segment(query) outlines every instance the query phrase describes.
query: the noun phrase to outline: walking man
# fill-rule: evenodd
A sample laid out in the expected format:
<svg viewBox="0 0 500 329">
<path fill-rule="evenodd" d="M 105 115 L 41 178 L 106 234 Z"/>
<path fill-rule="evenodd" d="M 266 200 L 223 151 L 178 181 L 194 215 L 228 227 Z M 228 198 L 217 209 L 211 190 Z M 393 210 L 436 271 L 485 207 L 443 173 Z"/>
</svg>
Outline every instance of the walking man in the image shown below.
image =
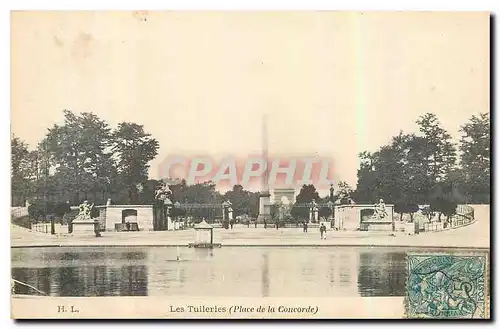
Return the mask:
<svg viewBox="0 0 500 329">
<path fill-rule="evenodd" d="M 320 229 L 321 239 L 326 239 L 326 227 L 323 222 L 320 226 Z"/>
</svg>

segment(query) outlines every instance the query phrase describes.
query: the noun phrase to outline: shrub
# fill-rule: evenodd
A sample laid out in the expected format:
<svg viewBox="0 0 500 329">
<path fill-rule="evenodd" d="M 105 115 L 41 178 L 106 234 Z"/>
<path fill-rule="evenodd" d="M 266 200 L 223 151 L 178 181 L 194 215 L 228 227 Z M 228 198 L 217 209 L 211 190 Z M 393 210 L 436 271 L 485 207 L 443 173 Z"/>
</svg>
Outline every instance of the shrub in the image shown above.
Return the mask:
<svg viewBox="0 0 500 329">
<path fill-rule="evenodd" d="M 37 221 L 44 219 L 49 215 L 52 215 L 56 213 L 55 208 L 56 208 L 53 202 L 47 201 L 43 201 L 39 200 L 32 204 L 28 207 L 28 213 L 31 218 L 36 220 Z"/>
<path fill-rule="evenodd" d="M 413 222 L 413 214 L 419 210 L 418 204 L 415 203 L 410 201 L 401 201 L 396 203 L 394 207 L 394 211 L 401 214 L 401 218 L 402 220 L 402 215 L 406 213 L 410 215 L 411 221 Z"/>
<path fill-rule="evenodd" d="M 55 207 L 54 212 L 59 218 L 63 218 L 63 216 L 67 213 L 69 213 L 71 209 L 69 204 L 67 203 L 58 203 Z"/>
<path fill-rule="evenodd" d="M 439 212 L 439 221 L 441 221 L 441 215 L 444 214 L 447 218 L 448 219 L 453 215 L 456 213 L 457 205 L 456 201 L 454 199 L 447 197 L 443 196 L 439 196 L 434 198 L 433 198 L 430 203 L 430 210 L 433 211 Z"/>
</svg>

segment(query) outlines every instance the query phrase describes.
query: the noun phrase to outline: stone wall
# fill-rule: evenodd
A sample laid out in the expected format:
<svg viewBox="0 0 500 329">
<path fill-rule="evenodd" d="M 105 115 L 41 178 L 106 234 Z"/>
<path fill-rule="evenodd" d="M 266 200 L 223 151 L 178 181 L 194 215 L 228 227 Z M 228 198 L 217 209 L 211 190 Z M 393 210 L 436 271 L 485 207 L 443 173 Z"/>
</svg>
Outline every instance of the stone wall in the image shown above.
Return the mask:
<svg viewBox="0 0 500 329">
<path fill-rule="evenodd" d="M 11 207 L 11 217 L 13 218 L 17 218 L 25 216 L 28 216 L 28 207 Z"/>
<path fill-rule="evenodd" d="M 346 205 L 337 205 L 334 210 L 335 214 L 335 228 L 339 230 L 359 230 L 361 227 L 361 214 L 363 210 L 368 209 L 375 209 L 375 205 L 359 204 L 350 204 Z M 394 205 L 387 204 L 385 205 L 388 216 L 383 222 L 392 223 L 393 218 L 394 214 Z"/>
<path fill-rule="evenodd" d="M 115 223 L 122 223 L 122 215 L 124 210 L 129 210 L 131 209 L 137 211 L 137 216 L 127 218 L 127 221 L 132 222 L 136 221 L 140 231 L 153 231 L 153 205 L 106 205 L 105 220 L 105 231 L 115 231 Z"/>
</svg>

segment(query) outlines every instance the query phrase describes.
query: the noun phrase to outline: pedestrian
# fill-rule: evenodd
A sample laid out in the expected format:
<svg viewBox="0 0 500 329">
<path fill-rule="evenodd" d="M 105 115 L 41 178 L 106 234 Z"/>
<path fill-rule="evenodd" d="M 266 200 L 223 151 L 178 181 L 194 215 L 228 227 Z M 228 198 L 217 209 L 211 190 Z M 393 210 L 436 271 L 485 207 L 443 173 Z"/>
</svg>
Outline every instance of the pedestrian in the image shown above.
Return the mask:
<svg viewBox="0 0 500 329">
<path fill-rule="evenodd" d="M 326 227 L 323 222 L 320 226 L 320 229 L 321 239 L 326 239 Z"/>
<path fill-rule="evenodd" d="M 255 228 L 257 228 L 257 220 L 255 220 Z"/>
<path fill-rule="evenodd" d="M 234 221 L 232 220 L 230 220 L 230 225 L 231 229 L 233 229 Z"/>
<path fill-rule="evenodd" d="M 306 233 L 307 233 L 308 227 L 308 223 L 305 221 L 304 220 L 303 227 L 303 232 Z"/>
</svg>

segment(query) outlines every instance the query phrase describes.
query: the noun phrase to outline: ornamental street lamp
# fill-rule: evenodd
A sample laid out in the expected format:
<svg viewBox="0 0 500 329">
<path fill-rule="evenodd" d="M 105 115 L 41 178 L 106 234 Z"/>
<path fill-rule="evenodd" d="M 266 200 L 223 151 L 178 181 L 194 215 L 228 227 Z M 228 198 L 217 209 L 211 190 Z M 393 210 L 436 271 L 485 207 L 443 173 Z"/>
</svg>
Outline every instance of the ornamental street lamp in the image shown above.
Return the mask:
<svg viewBox="0 0 500 329">
<path fill-rule="evenodd" d="M 330 199 L 327 203 L 327 205 L 331 212 L 331 218 L 335 217 L 334 216 L 334 204 Z"/>
</svg>

